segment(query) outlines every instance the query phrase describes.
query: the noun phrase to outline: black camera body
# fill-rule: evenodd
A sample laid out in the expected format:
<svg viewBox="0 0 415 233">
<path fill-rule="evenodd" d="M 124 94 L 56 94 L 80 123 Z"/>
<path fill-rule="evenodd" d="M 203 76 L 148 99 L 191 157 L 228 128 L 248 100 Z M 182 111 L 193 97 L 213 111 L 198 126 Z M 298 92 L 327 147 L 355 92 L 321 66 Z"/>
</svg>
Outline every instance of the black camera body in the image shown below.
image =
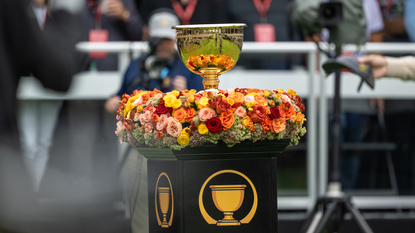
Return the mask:
<svg viewBox="0 0 415 233">
<path fill-rule="evenodd" d="M 352 44 L 361 45 L 366 42 L 366 20 L 363 8 L 363 0 L 333 0 L 329 1 L 315 0 L 293 0 L 290 6 L 290 16 L 293 23 L 307 35 L 311 35 L 320 32 L 323 28 L 327 28 L 330 32 L 329 42 L 337 45 L 346 44 Z"/>
<path fill-rule="evenodd" d="M 334 27 L 340 24 L 343 20 L 343 6 L 341 2 L 328 2 L 326 3 L 321 3 L 319 7 L 319 11 L 318 22 L 324 27 Z"/>
</svg>

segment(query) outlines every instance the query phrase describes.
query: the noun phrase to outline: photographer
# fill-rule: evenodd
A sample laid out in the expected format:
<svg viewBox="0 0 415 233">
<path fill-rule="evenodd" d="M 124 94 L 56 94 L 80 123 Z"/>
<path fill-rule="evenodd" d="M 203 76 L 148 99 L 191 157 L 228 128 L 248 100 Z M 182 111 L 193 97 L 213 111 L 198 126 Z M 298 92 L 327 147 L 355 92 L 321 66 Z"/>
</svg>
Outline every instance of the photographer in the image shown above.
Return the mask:
<svg viewBox="0 0 415 233">
<path fill-rule="evenodd" d="M 185 66 L 179 57 L 175 47 L 175 31 L 170 27 L 181 24 L 178 18 L 171 10 L 165 9 L 161 9 L 154 12 L 150 17 L 148 21 L 149 45 L 151 49 L 150 54 L 145 54 L 134 60 L 130 64 L 125 73 L 123 82 L 121 87 L 117 94 L 109 98 L 106 103 L 105 107 L 108 112 L 113 113 L 117 111 L 121 97 L 125 93 L 132 93 L 135 89 L 148 90 L 152 90 L 156 88 L 164 92 L 174 90 L 195 89 L 198 91 L 203 90 L 202 77 L 189 71 Z"/>
</svg>

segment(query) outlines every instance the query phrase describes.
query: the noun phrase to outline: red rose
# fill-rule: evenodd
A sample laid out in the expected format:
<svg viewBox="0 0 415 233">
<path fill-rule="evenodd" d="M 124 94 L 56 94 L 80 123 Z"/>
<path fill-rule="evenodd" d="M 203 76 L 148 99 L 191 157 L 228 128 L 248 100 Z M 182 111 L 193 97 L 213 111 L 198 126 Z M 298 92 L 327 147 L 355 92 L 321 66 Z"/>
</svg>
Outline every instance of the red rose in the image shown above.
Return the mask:
<svg viewBox="0 0 415 233">
<path fill-rule="evenodd" d="M 257 106 L 253 107 L 253 110 L 248 112 L 248 114 L 251 118 L 253 122 L 261 122 L 265 119 L 267 110 L 266 107 L 265 107 L 261 105 L 255 105 Z"/>
<path fill-rule="evenodd" d="M 219 100 L 221 101 L 217 101 L 216 105 L 215 109 L 216 107 L 216 112 L 219 114 L 223 113 L 221 112 L 226 112 L 231 109 L 232 109 L 232 106 L 225 100 Z"/>
<path fill-rule="evenodd" d="M 160 98 L 159 101 L 159 105 L 164 105 L 164 102 L 163 98 Z"/>
<path fill-rule="evenodd" d="M 274 106 L 270 108 L 270 113 L 271 111 L 270 118 L 273 119 L 278 119 L 282 117 L 285 117 L 285 113 L 282 108 Z"/>
<path fill-rule="evenodd" d="M 222 124 L 219 118 L 218 117 L 214 117 L 206 121 L 206 125 L 209 131 L 213 133 L 214 134 L 218 133 L 218 132 L 222 131 Z"/>
<path fill-rule="evenodd" d="M 295 102 L 295 104 L 299 107 L 301 112 L 304 112 L 305 111 L 305 107 L 301 102 L 302 100 L 300 96 L 298 95 L 297 94 L 294 98 Z"/>
<path fill-rule="evenodd" d="M 154 112 L 154 114 L 160 115 L 163 114 L 169 114 L 167 113 L 171 114 L 172 112 L 172 108 L 167 107 L 163 105 L 159 105 Z"/>
</svg>

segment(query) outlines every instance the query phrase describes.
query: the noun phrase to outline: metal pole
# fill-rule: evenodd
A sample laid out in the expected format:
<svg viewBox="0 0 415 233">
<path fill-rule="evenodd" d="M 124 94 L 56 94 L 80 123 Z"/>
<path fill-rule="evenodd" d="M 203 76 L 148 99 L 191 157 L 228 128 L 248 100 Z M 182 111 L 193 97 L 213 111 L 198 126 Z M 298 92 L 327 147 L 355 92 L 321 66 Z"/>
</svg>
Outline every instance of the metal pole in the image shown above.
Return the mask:
<svg viewBox="0 0 415 233">
<path fill-rule="evenodd" d="M 307 128 L 308 126 L 307 133 L 307 177 L 308 191 L 308 195 L 311 201 L 310 202 L 309 210 L 311 210 L 317 197 L 317 157 L 316 153 L 317 145 L 317 131 L 316 96 L 316 87 L 315 83 L 316 77 L 315 73 L 316 63 L 316 52 L 311 50 L 308 54 L 308 71 L 310 76 L 309 79 L 309 92 L 307 116 L 308 121 Z"/>
</svg>

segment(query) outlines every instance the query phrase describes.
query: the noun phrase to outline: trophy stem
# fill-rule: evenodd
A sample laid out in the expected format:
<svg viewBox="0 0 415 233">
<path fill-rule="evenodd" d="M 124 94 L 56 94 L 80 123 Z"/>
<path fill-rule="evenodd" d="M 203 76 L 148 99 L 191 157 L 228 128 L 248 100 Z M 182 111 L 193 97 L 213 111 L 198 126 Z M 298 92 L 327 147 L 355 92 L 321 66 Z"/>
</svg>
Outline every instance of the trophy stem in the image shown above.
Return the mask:
<svg viewBox="0 0 415 233">
<path fill-rule="evenodd" d="M 219 80 L 219 76 L 220 76 L 219 72 L 222 71 L 218 68 L 214 67 L 208 67 L 210 68 L 206 68 L 200 71 L 202 73 L 203 83 L 205 91 L 213 91 L 218 92 Z"/>
</svg>

